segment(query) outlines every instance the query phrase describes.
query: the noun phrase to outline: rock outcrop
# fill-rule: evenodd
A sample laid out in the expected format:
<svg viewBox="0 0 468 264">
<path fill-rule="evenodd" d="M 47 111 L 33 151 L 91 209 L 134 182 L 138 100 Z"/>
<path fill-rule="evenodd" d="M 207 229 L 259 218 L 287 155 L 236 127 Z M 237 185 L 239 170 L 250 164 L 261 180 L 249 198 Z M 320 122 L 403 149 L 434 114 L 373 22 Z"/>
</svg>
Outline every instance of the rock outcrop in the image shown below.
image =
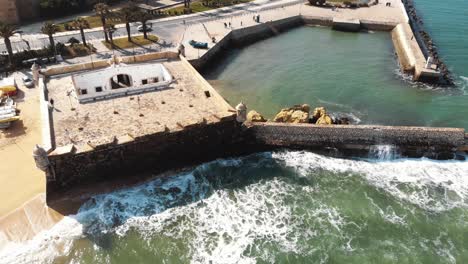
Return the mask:
<svg viewBox="0 0 468 264">
<path fill-rule="evenodd" d="M 265 122 L 267 121 L 261 114 L 254 110 L 251 110 L 247 115 L 247 121 L 252 122 Z"/>
<path fill-rule="evenodd" d="M 280 111 L 275 117 L 273 120 L 274 122 L 293 123 L 309 123 L 309 118 L 310 106 L 306 104 L 302 104 L 304 105 L 297 105 L 290 108 L 285 108 Z"/>
<path fill-rule="evenodd" d="M 320 125 L 329 125 L 333 124 L 333 120 L 332 119 L 326 112 L 325 108 L 323 107 L 317 107 L 319 108 L 315 108 L 313 114 L 313 119 L 316 120 L 315 124 Z"/>
</svg>

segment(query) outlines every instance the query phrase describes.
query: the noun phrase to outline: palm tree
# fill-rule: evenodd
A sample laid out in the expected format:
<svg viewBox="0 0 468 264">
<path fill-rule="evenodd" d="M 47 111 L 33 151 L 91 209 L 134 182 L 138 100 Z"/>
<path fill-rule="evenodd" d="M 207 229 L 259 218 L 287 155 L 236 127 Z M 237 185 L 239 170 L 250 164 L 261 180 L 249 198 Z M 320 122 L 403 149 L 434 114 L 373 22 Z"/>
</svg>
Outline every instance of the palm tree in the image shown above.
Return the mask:
<svg viewBox="0 0 468 264">
<path fill-rule="evenodd" d="M 190 10 L 190 6 L 191 0 L 184 0 L 184 7 L 189 10 Z"/>
<path fill-rule="evenodd" d="M 57 25 L 50 21 L 46 22 L 45 22 L 41 29 L 41 32 L 44 34 L 48 35 L 50 44 L 51 47 L 55 54 L 56 51 L 55 48 L 55 44 L 53 36 L 56 32 L 57 34 L 58 29 Z"/>
<path fill-rule="evenodd" d="M 72 22 L 73 26 L 80 29 L 80 32 L 83 44 L 86 46 L 87 46 L 87 44 L 84 32 L 84 28 L 88 28 L 90 27 L 89 22 L 85 19 L 81 17 L 80 17 L 78 18 L 77 18 Z"/>
<path fill-rule="evenodd" d="M 152 15 L 146 12 L 141 11 L 136 14 L 137 20 L 141 23 L 143 27 L 143 32 L 145 40 L 146 39 L 148 39 L 147 34 L 147 22 L 153 18 Z"/>
<path fill-rule="evenodd" d="M 101 19 L 101 21 L 103 28 L 105 39 L 106 42 L 110 42 L 109 41 L 106 29 L 106 19 L 111 13 L 110 9 L 108 5 L 104 3 L 97 3 L 94 7 L 94 11 L 98 17 L 99 16 Z"/>
<path fill-rule="evenodd" d="M 136 17 L 135 14 L 138 14 L 138 8 L 132 3 L 131 3 L 126 6 L 122 8 L 118 14 L 118 15 L 121 19 L 121 21 L 125 22 L 126 26 L 126 29 L 128 37 L 128 41 L 130 42 L 132 41 L 131 36 L 131 30 L 130 23 L 136 21 Z"/>
<path fill-rule="evenodd" d="M 112 49 L 116 48 L 114 46 L 113 37 L 113 33 L 114 33 L 116 29 L 114 24 L 107 24 L 106 27 L 105 31 L 109 36 L 111 47 Z"/>
<path fill-rule="evenodd" d="M 5 45 L 7 49 L 9 61 L 10 65 L 12 62 L 13 53 L 10 39 L 8 39 L 14 35 L 14 34 L 18 33 L 18 26 L 1 22 L 0 23 L 0 38 L 1 36 L 4 40 Z"/>
</svg>

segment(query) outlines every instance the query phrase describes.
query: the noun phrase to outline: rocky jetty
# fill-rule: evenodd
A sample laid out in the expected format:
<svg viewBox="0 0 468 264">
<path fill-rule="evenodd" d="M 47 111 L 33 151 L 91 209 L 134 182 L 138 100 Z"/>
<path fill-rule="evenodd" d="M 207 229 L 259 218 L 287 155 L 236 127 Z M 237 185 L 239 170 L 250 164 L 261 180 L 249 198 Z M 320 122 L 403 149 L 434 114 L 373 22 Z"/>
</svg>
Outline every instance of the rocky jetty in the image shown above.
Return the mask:
<svg viewBox="0 0 468 264">
<path fill-rule="evenodd" d="M 410 24 L 412 28 L 414 33 L 417 38 L 422 50 L 425 54 L 425 56 L 429 56 L 433 58 L 433 63 L 437 65 L 438 68 L 442 75 L 442 84 L 449 85 L 454 85 L 453 78 L 450 72 L 445 64 L 441 59 L 438 52 L 437 48 L 429 34 L 423 30 L 423 21 L 417 13 L 414 5 L 413 0 L 403 0 L 406 10 L 410 19 Z"/>
</svg>

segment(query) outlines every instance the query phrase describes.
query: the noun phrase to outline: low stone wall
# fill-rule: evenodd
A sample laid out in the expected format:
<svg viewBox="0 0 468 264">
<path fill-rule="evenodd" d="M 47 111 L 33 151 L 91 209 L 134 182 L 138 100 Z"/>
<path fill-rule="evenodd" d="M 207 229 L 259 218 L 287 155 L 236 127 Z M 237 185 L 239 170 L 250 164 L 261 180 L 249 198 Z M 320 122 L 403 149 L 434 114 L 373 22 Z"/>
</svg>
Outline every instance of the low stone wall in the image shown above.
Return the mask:
<svg viewBox="0 0 468 264">
<path fill-rule="evenodd" d="M 55 143 L 53 139 L 54 137 L 54 129 L 52 119 L 52 111 L 49 107 L 49 102 L 46 85 L 44 79 L 45 78 L 40 78 L 38 87 L 40 95 L 39 100 L 41 116 L 42 134 L 42 147 L 48 152 L 55 148 Z"/>
<path fill-rule="evenodd" d="M 106 60 L 98 60 L 90 62 L 70 65 L 68 66 L 62 66 L 52 67 L 41 71 L 42 74 L 46 76 L 51 76 L 76 72 L 89 70 L 98 69 L 109 67 L 112 63 L 111 58 Z M 132 56 L 119 57 L 120 61 L 127 64 L 143 62 L 161 59 L 177 59 L 179 55 L 177 52 L 168 51 L 164 52 L 149 53 L 140 55 Z"/>
<path fill-rule="evenodd" d="M 310 16 L 302 16 L 302 19 L 305 24 L 310 25 L 314 25 L 331 27 L 333 24 L 333 18 L 331 17 Z"/>
<path fill-rule="evenodd" d="M 406 24 L 399 24 L 393 29 L 391 33 L 393 42 L 401 67 L 403 71 L 408 72 L 414 73 L 415 68 L 416 64 L 416 59 L 411 48 L 408 38 L 405 32 L 403 27 L 410 27 Z"/>
<path fill-rule="evenodd" d="M 378 31 L 392 31 L 397 25 L 397 23 L 387 22 L 380 22 L 368 20 L 360 20 L 361 29 L 367 30 Z"/>
<path fill-rule="evenodd" d="M 336 18 L 336 16 L 333 20 L 333 29 L 341 31 L 354 32 L 359 32 L 361 28 L 361 25 L 359 20 L 357 19 L 347 20 L 349 19 L 344 19 Z"/>
<path fill-rule="evenodd" d="M 284 19 L 268 22 L 260 23 L 254 26 L 252 26 L 234 30 L 229 33 L 208 51 L 200 58 L 190 61 L 190 62 L 194 68 L 200 71 L 209 66 L 212 61 L 217 59 L 224 52 L 228 49 L 234 46 L 239 47 L 254 43 L 260 40 L 268 38 L 286 30 L 300 26 L 304 23 L 301 16 L 295 16 Z"/>
<path fill-rule="evenodd" d="M 392 145 L 398 147 L 403 155 L 412 157 L 425 156 L 436 158 L 453 158 L 453 154 L 457 151 L 457 148 L 465 144 L 465 129 L 455 128 L 404 127 L 357 125 L 344 125 L 320 126 L 309 124 L 260 123 L 249 123 L 245 125 L 256 140 L 258 144 L 263 144 L 267 146 L 306 149 L 318 149 L 333 148 L 343 150 L 353 150 L 368 151 L 371 146 L 380 145 Z"/>
<path fill-rule="evenodd" d="M 242 46 L 250 44 L 256 42 L 260 40 L 265 39 L 278 34 L 284 31 L 303 25 L 303 21 L 301 16 L 294 16 L 288 18 L 267 22 L 259 23 L 258 25 L 247 27 L 232 31 L 231 36 L 232 44 L 236 46 Z"/>
<path fill-rule="evenodd" d="M 209 65 L 211 61 L 215 60 L 219 54 L 221 54 L 227 50 L 231 45 L 231 36 L 232 32 L 231 32 L 223 38 L 206 52 L 202 57 L 194 60 L 190 60 L 190 64 L 196 69 L 200 71 L 208 65 Z"/>
</svg>

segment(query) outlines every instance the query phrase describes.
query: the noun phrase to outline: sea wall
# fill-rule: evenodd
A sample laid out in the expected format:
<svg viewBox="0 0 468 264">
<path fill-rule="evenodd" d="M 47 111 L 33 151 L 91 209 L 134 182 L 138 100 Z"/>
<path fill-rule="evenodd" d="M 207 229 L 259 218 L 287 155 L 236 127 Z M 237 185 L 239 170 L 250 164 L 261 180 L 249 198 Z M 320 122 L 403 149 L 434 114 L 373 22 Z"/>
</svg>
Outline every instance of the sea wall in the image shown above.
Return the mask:
<svg viewBox="0 0 468 264">
<path fill-rule="evenodd" d="M 268 122 L 266 123 L 247 123 L 248 130 L 256 140 L 258 144 L 262 144 L 272 147 L 281 147 L 303 149 L 336 149 L 346 151 L 358 151 L 366 153 L 372 146 L 379 145 L 391 145 L 397 147 L 404 156 L 415 157 L 424 156 L 441 159 L 453 158 L 455 153 L 459 147 L 465 145 L 465 129 L 457 128 L 404 127 L 391 126 L 345 125 L 321 126 L 309 124 L 289 124 Z"/>
<path fill-rule="evenodd" d="M 296 27 L 302 26 L 304 23 L 301 16 L 294 16 L 286 18 L 273 21 L 260 23 L 254 26 L 247 27 L 231 31 L 231 40 L 233 45 L 238 46 L 244 46 L 272 36 L 280 34 L 280 33 Z"/>
<path fill-rule="evenodd" d="M 361 29 L 365 30 L 378 31 L 392 31 L 397 25 L 397 23 L 393 22 L 386 22 L 367 20 L 363 20 L 361 19 L 360 21 Z"/>
<path fill-rule="evenodd" d="M 100 182 L 111 181 L 121 178 L 127 178 L 142 172 L 149 171 L 155 174 L 168 170 L 180 168 L 232 155 L 242 154 L 243 150 L 241 142 L 244 138 L 241 134 L 240 124 L 235 121 L 235 114 L 220 120 L 202 120 L 197 123 L 180 125 L 179 127 L 169 128 L 156 133 L 134 138 L 129 136 L 121 139 L 116 139 L 113 143 L 96 146 L 90 150 L 77 153 L 75 148 L 71 147 L 67 153 L 62 151 L 60 154 L 50 153 L 49 160 L 56 176 L 55 180 L 47 182 L 47 188 L 48 200 L 56 194 L 63 193 L 75 186 L 85 186 Z"/>
<path fill-rule="evenodd" d="M 292 28 L 300 26 L 304 23 L 301 16 L 295 16 L 287 18 L 269 22 L 259 23 L 259 24 L 234 30 L 227 34 L 205 53 L 200 58 L 189 60 L 193 67 L 199 71 L 202 71 L 209 66 L 211 62 L 221 57 L 222 53 L 233 47 L 241 47 L 273 36 Z"/>
</svg>

